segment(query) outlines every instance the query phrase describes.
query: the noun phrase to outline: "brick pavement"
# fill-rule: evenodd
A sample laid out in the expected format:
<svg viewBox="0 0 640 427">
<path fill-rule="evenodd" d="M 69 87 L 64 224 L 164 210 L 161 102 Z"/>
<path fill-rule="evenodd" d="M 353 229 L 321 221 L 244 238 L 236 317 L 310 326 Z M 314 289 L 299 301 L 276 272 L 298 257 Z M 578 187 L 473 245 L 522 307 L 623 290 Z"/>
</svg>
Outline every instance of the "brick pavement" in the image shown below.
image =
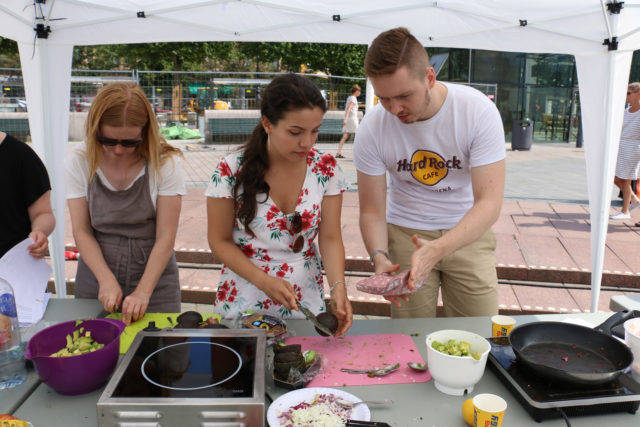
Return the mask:
<svg viewBox="0 0 640 427">
<path fill-rule="evenodd" d="M 590 293 L 589 218 L 584 175 L 584 154 L 582 150 L 563 144 L 537 144 L 528 152 L 507 151 L 507 182 L 501 216 L 493 228 L 498 242 L 496 253 L 497 267 L 501 283 L 499 289 L 501 313 L 565 312 L 590 311 Z M 184 198 L 176 245 L 184 301 L 191 303 L 211 303 L 219 275 L 219 268 L 209 250 L 206 238 L 206 214 L 203 192 L 212 171 L 219 159 L 237 147 L 229 145 L 204 146 L 177 142 L 183 148 L 189 193 Z M 640 228 L 633 227 L 633 223 L 640 220 L 640 210 L 632 212 L 632 221 L 610 222 L 599 309 L 607 312 L 611 295 L 640 292 Z M 348 258 L 347 267 L 351 272 L 347 282 L 350 297 L 357 312 L 365 314 L 388 315 L 388 306 L 384 300 L 356 291 L 355 282 L 370 273 L 366 252 L 359 233 L 357 188 L 354 184 L 345 195 L 343 205 L 343 237 Z M 340 164 L 351 182 L 356 182 L 350 149 L 348 145 Z M 67 214 L 66 244 L 72 247 L 73 241 Z M 75 262 L 68 261 L 67 278 L 75 277 Z M 335 152 L 336 144 L 320 146 L 324 151 Z"/>
</svg>

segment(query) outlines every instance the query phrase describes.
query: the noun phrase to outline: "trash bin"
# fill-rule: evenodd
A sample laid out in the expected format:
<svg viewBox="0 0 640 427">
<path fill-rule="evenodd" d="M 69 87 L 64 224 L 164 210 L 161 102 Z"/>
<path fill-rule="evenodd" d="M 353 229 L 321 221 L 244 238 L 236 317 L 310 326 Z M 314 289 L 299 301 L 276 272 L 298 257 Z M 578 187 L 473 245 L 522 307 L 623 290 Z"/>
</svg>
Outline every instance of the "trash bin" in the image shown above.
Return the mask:
<svg viewBox="0 0 640 427">
<path fill-rule="evenodd" d="M 531 149 L 533 133 L 533 121 L 528 119 L 523 120 L 514 120 L 512 126 L 512 150 L 529 150 Z"/>
<path fill-rule="evenodd" d="M 577 134 L 576 143 L 576 147 L 579 148 L 583 147 L 583 133 L 582 122 L 580 118 L 579 121 Z"/>
</svg>

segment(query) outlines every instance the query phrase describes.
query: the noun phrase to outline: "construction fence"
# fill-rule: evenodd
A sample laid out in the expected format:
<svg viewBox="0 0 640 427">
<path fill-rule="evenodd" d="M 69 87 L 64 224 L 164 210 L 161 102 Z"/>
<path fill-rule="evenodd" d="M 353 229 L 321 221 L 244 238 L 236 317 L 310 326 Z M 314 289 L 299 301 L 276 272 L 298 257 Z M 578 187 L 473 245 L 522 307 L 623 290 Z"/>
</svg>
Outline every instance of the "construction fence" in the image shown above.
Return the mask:
<svg viewBox="0 0 640 427">
<path fill-rule="evenodd" d="M 260 105 L 262 92 L 272 79 L 280 73 L 262 72 L 189 72 L 122 70 L 72 70 L 69 112 L 86 113 L 99 89 L 109 83 L 117 81 L 132 81 L 138 83 L 146 93 L 162 127 L 180 124 L 200 131 L 206 141 L 234 143 L 244 141 L 253 128 L 253 120 Z M 316 84 L 327 101 L 329 111 L 336 111 L 331 116 L 337 123 L 329 122 L 323 125 L 325 132 L 321 131 L 320 138 L 326 142 L 337 141 L 341 138 L 341 121 L 338 112 L 342 112 L 353 85 L 359 85 L 363 91 L 358 99 L 361 109 L 364 110 L 366 95 L 366 80 L 361 78 L 315 74 L 303 74 Z M 21 70 L 17 68 L 0 68 L 0 82 L 2 89 L 0 96 L 0 130 L 18 135 L 28 140 L 28 121 L 25 114 L 16 115 L 7 113 L 26 113 L 27 107 Z M 481 85 L 472 84 L 496 102 L 497 84 Z M 237 111 L 229 114 L 228 120 L 222 120 L 228 113 L 217 113 L 214 120 L 207 118 L 207 112 Z M 238 121 L 239 117 L 250 119 Z M 215 123 L 220 127 L 210 128 Z"/>
</svg>

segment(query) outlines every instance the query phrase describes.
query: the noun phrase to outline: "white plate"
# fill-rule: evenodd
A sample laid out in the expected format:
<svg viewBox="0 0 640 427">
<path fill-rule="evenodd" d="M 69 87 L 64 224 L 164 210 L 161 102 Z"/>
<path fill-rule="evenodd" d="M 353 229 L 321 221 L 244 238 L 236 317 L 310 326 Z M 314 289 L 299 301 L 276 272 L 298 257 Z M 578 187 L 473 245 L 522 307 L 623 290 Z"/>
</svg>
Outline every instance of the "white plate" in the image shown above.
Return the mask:
<svg viewBox="0 0 640 427">
<path fill-rule="evenodd" d="M 283 413 L 287 411 L 292 407 L 304 401 L 310 402 L 317 394 L 332 394 L 343 399 L 354 403 L 363 400 L 355 396 L 339 389 L 320 387 L 313 387 L 311 388 L 303 388 L 289 392 L 281 396 L 270 404 L 267 414 L 267 420 L 270 427 L 281 427 L 279 416 Z M 365 421 L 370 421 L 371 414 L 367 404 L 362 404 L 354 407 L 351 414 L 351 419 Z"/>
</svg>

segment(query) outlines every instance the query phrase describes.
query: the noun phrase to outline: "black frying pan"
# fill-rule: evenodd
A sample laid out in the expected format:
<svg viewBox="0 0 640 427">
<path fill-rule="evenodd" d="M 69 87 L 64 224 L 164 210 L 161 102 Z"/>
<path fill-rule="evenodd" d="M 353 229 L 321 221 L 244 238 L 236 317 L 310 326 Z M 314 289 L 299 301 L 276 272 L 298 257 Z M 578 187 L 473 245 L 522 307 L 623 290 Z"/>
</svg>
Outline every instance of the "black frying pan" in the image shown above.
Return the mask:
<svg viewBox="0 0 640 427">
<path fill-rule="evenodd" d="M 610 328 L 623 322 L 633 314 L 625 311 L 615 314 L 602 324 L 594 329 L 574 324 L 559 322 L 535 322 L 516 327 L 509 336 L 512 347 L 518 361 L 529 368 L 532 372 L 553 380 L 578 384 L 593 385 L 612 381 L 629 368 L 633 361 L 632 352 L 626 345 L 610 335 Z"/>
</svg>

